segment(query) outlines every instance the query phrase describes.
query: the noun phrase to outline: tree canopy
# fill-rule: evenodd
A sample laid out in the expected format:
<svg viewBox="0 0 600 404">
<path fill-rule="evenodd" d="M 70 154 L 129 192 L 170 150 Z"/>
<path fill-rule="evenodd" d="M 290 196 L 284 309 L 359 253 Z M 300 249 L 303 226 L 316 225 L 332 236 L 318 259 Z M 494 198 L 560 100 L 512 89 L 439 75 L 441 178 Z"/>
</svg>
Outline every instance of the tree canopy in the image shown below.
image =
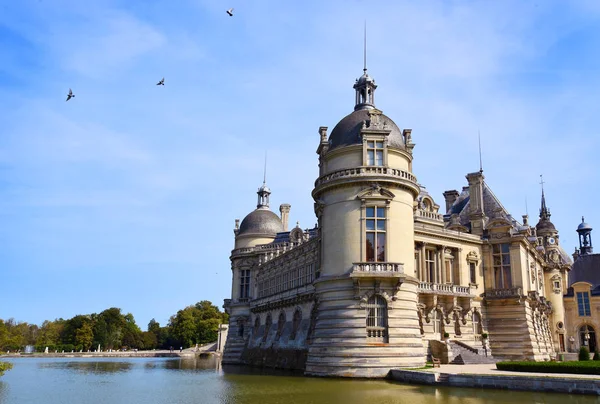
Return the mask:
<svg viewBox="0 0 600 404">
<path fill-rule="evenodd" d="M 194 345 L 216 341 L 219 324 L 228 322 L 228 316 L 209 301 L 204 300 L 180 310 L 170 318 L 169 323 L 163 327 L 153 318 L 148 324 L 147 331 L 142 331 L 131 313 L 123 314 L 120 308 L 112 307 L 98 313 L 77 315 L 67 320 L 60 318 L 53 321 L 45 320 L 41 326 L 16 321 L 12 318 L 5 320 L 0 319 L 0 351 L 23 351 L 26 345 L 34 345 L 37 352 L 42 352 L 47 348 L 51 351 L 67 352 L 81 350 L 86 351 L 95 349 L 99 344 L 102 349 L 153 349 L 160 348 L 167 349 L 172 346 L 190 347 Z"/>
</svg>

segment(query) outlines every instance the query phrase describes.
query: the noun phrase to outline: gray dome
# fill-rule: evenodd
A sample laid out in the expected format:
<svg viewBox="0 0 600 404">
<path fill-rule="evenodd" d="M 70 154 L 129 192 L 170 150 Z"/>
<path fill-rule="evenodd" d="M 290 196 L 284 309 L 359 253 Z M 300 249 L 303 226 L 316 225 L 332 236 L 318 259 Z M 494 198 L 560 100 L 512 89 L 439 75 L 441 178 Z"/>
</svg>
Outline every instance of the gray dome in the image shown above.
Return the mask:
<svg viewBox="0 0 600 404">
<path fill-rule="evenodd" d="M 577 229 L 578 232 L 583 231 L 592 230 L 592 226 L 587 223 L 582 221 L 581 225 L 580 223 Z"/>
<path fill-rule="evenodd" d="M 536 224 L 536 229 L 538 233 L 543 232 L 556 232 L 556 229 L 554 225 L 550 220 L 546 219 L 542 219 Z"/>
<path fill-rule="evenodd" d="M 246 216 L 241 223 L 239 230 L 238 235 L 248 234 L 267 235 L 275 236 L 276 233 L 283 231 L 283 225 L 280 219 L 277 215 L 267 208 L 260 208 L 255 210 Z"/>
<path fill-rule="evenodd" d="M 329 138 L 329 146 L 330 150 L 339 147 L 357 144 L 362 144 L 360 133 L 364 121 L 370 119 L 369 113 L 369 109 L 359 109 L 346 116 L 334 127 Z M 404 142 L 401 130 L 390 118 L 381 113 L 380 122 L 387 124 L 387 129 L 392 131 L 388 137 L 388 147 L 404 148 Z"/>
<path fill-rule="evenodd" d="M 363 84 L 367 82 L 374 83 L 374 79 L 371 77 L 365 72 L 358 80 L 357 78 L 356 84 L 361 85 L 359 84 Z"/>
</svg>

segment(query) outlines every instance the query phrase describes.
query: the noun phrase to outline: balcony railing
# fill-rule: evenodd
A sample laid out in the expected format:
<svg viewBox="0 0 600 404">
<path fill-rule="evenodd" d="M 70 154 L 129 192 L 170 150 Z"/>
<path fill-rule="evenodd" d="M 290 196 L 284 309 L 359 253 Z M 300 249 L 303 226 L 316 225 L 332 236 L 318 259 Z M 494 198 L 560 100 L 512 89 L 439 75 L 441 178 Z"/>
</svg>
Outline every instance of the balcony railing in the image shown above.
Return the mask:
<svg viewBox="0 0 600 404">
<path fill-rule="evenodd" d="M 439 221 L 443 222 L 443 215 L 435 212 L 432 212 L 420 209 L 417 209 L 414 214 L 415 217 L 423 217 L 421 218 L 432 220 Z"/>
<path fill-rule="evenodd" d="M 386 328 L 384 327 L 367 327 L 367 339 L 368 337 L 371 341 L 384 342 L 386 341 L 387 335 Z"/>
<path fill-rule="evenodd" d="M 416 177 L 410 172 L 398 169 L 379 166 L 362 166 L 362 167 L 343 169 L 329 173 L 317 179 L 315 183 L 316 187 L 337 179 L 369 176 L 376 175 L 405 180 L 416 183 Z"/>
<path fill-rule="evenodd" d="M 490 289 L 485 291 L 485 298 L 511 298 L 515 297 L 519 298 L 523 295 L 523 291 L 521 287 L 513 287 L 515 288 L 497 289 Z"/>
<path fill-rule="evenodd" d="M 353 272 L 373 273 L 374 272 L 384 272 L 403 273 L 403 263 L 379 262 L 361 262 L 359 263 L 354 263 Z"/>
<path fill-rule="evenodd" d="M 470 287 L 451 284 L 443 284 L 424 282 L 419 282 L 419 292 L 424 293 L 439 293 L 443 294 L 464 295 L 470 295 Z"/>
</svg>

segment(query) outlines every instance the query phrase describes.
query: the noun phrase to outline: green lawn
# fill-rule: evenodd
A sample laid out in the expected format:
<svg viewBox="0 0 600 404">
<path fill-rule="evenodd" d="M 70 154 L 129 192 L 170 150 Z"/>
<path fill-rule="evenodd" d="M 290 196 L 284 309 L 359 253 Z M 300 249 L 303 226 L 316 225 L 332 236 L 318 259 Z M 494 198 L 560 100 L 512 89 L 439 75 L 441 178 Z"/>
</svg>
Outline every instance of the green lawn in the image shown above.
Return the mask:
<svg viewBox="0 0 600 404">
<path fill-rule="evenodd" d="M 496 363 L 497 369 L 501 370 L 523 372 L 550 373 L 584 374 L 593 375 L 600 375 L 600 361 L 584 361 L 562 362 L 544 362 L 522 361 L 509 361 L 507 362 L 500 362 Z"/>
</svg>

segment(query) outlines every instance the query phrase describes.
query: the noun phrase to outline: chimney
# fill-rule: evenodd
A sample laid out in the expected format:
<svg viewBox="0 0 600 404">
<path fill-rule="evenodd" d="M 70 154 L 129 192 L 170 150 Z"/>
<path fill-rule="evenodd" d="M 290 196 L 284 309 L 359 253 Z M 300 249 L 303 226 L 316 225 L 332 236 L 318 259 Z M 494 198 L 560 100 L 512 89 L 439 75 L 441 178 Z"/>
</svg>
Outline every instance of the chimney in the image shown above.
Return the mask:
<svg viewBox="0 0 600 404">
<path fill-rule="evenodd" d="M 483 231 L 485 226 L 486 220 L 483 203 L 483 189 L 484 175 L 480 170 L 479 172 L 471 173 L 466 175 L 469 185 L 469 218 L 471 222 L 471 233 L 479 235 L 483 235 Z"/>
<path fill-rule="evenodd" d="M 455 201 L 457 200 L 460 194 L 455 190 L 444 191 L 443 195 L 445 199 L 446 207 L 446 213 L 449 213 L 450 210 Z"/>
<path fill-rule="evenodd" d="M 279 209 L 281 214 L 281 219 L 283 226 L 283 230 L 287 232 L 288 230 L 289 217 L 289 213 L 291 208 L 291 204 L 281 204 Z"/>
</svg>

